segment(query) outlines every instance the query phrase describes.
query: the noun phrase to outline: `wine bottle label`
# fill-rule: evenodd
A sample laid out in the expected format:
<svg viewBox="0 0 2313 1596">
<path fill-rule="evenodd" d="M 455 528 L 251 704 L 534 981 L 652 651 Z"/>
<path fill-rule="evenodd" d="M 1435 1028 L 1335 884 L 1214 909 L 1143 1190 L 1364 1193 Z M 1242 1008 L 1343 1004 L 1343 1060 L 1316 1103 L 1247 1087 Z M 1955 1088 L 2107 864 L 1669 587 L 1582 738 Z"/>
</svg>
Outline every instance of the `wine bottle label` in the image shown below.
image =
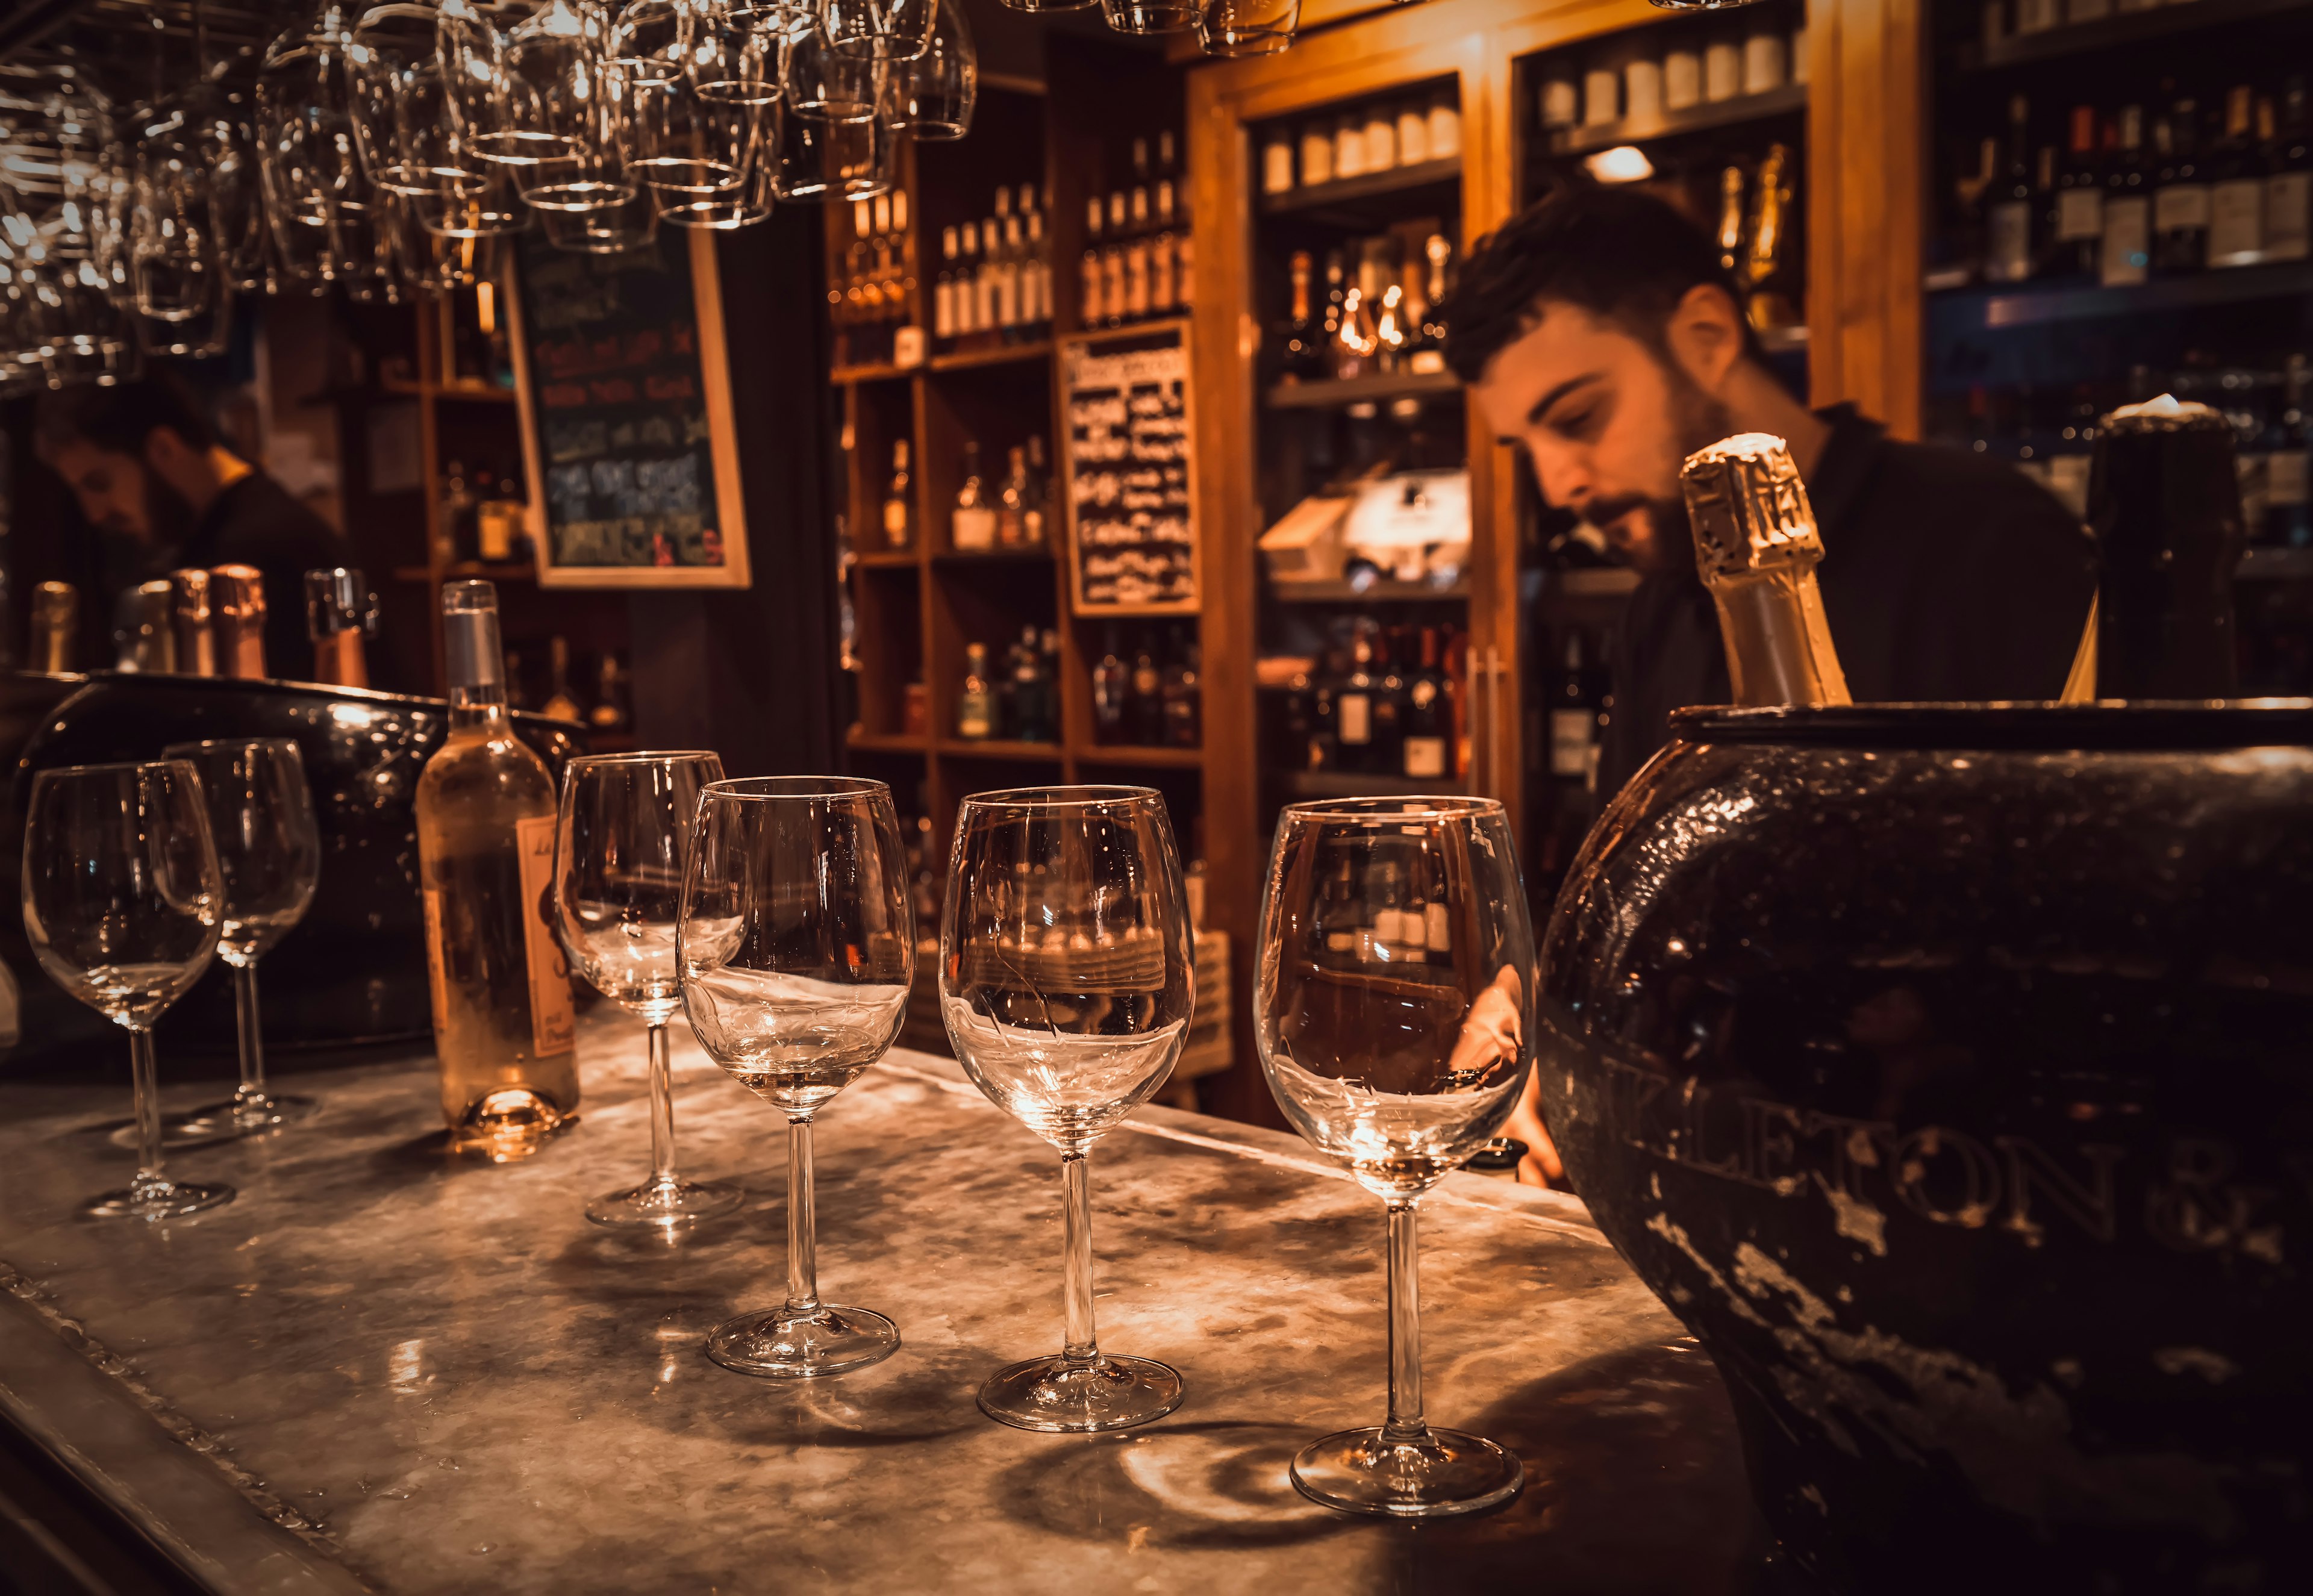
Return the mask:
<svg viewBox="0 0 2313 1596">
<path fill-rule="evenodd" d="M 2212 191 L 2206 263 L 2212 267 L 2252 265 L 2263 259 L 2262 245 L 2265 182 L 2259 178 L 2247 178 L 2218 183 Z"/>
<path fill-rule="evenodd" d="M 2197 183 L 2172 183 L 2159 189 L 2155 197 L 2153 219 L 2155 229 L 2164 232 L 2207 228 L 2211 218 L 2211 192 L 2208 185 Z"/>
<path fill-rule="evenodd" d="M 1987 220 L 1987 242 L 1984 274 L 1988 280 L 2008 282 L 2023 281 L 2030 273 L 2030 206 L 2021 202 L 2002 202 L 1991 206 Z"/>
<path fill-rule="evenodd" d="M 1406 737 L 1403 745 L 1403 773 L 1409 777 L 1426 778 L 1441 777 L 1445 775 L 1446 755 L 1446 739 L 1442 736 L 1414 735 Z"/>
<path fill-rule="evenodd" d="M 1371 741 L 1371 699 L 1363 693 L 1345 693 L 1339 698 L 1337 707 L 1337 739 L 1342 744 L 1365 745 Z"/>
<path fill-rule="evenodd" d="M 557 817 L 548 814 L 519 820 L 514 827 L 520 865 L 523 916 L 530 983 L 533 1052 L 539 1058 L 575 1049 L 575 1017 L 571 1000 L 567 957 L 550 921 Z"/>
<path fill-rule="evenodd" d="M 1587 774 L 1596 724 L 1596 715 L 1588 709 L 1553 709 L 1550 715 L 1550 748 L 1551 771 L 1553 776 L 1580 778 Z"/>
<path fill-rule="evenodd" d="M 2102 193 L 2095 188 L 2076 188 L 2061 191 L 2058 197 L 2057 236 L 2062 241 L 2078 241 L 2099 237 L 2104 226 L 2104 205 Z"/>
<path fill-rule="evenodd" d="M 2112 197 L 2105 207 L 2100 269 L 2101 282 L 2106 285 L 2125 285 L 2145 283 L 2149 266 L 2150 227 L 2150 202 L 2143 197 Z"/>
<path fill-rule="evenodd" d="M 2265 259 L 2269 261 L 2286 261 L 2306 259 L 2313 241 L 2313 171 L 2291 171 L 2275 174 L 2266 180 L 2265 200 Z"/>
</svg>

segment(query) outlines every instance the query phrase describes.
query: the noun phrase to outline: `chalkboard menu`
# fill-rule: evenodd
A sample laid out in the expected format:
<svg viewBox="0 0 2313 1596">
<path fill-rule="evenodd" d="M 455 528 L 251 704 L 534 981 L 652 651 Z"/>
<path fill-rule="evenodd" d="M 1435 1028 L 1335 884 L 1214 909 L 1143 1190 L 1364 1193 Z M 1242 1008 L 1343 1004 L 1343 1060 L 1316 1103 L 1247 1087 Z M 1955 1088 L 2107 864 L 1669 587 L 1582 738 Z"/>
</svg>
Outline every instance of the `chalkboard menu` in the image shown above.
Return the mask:
<svg viewBox="0 0 2313 1596">
<path fill-rule="evenodd" d="M 1065 343 L 1062 366 L 1064 496 L 1068 513 L 1072 608 L 1079 613 L 1154 613 L 1193 611 L 1199 604 L 1198 544 L 1194 522 L 1190 366 L 1186 321 L 1174 321 L 1114 333 L 1087 335 Z"/>
<path fill-rule="evenodd" d="M 747 551 L 714 250 L 707 234 L 666 227 L 651 245 L 612 255 L 558 250 L 534 232 L 518 235 L 512 255 L 511 324 L 531 496 L 530 525 L 544 586 L 695 587 L 749 585 Z"/>
</svg>

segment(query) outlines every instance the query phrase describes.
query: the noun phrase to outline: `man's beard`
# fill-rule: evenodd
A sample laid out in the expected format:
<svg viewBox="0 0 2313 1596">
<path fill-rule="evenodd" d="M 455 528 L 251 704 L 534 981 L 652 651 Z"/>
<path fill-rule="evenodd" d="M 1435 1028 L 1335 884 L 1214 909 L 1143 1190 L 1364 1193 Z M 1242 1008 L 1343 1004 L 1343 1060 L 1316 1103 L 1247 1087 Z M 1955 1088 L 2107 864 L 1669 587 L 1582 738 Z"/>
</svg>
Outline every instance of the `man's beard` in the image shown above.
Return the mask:
<svg viewBox="0 0 2313 1596">
<path fill-rule="evenodd" d="M 1667 498 L 1636 493 L 1608 499 L 1595 499 L 1584 507 L 1584 519 L 1602 530 L 1636 511 L 1646 511 L 1649 532 L 1642 541 L 1634 544 L 1609 539 L 1633 566 L 1643 573 L 1692 574 L 1695 568 L 1692 529 L 1683 492 Z M 1725 406 L 1707 393 L 1668 357 L 1657 355 L 1668 388 L 1671 425 L 1681 460 L 1731 434 L 1735 428 Z"/>
</svg>

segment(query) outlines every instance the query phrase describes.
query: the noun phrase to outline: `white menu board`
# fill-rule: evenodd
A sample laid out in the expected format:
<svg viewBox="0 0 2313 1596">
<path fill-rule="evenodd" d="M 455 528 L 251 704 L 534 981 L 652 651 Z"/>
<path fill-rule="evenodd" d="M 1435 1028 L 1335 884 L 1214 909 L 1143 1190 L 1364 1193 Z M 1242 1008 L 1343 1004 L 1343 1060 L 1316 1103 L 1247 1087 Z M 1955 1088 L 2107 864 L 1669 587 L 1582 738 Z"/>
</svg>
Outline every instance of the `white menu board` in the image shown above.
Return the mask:
<svg viewBox="0 0 2313 1596">
<path fill-rule="evenodd" d="M 1078 613 L 1124 614 L 1192 612 L 1200 597 L 1198 544 L 1194 520 L 1190 366 L 1185 320 L 1069 339 L 1062 365 L 1064 491 L 1068 519 L 1072 609 Z"/>
</svg>

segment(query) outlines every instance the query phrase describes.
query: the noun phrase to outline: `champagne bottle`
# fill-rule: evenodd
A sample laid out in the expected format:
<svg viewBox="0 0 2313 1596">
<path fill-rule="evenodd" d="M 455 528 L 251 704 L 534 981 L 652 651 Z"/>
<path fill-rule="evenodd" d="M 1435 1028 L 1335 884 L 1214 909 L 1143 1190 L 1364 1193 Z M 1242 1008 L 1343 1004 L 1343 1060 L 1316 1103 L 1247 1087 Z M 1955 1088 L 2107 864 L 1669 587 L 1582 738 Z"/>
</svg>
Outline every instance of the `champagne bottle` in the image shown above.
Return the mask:
<svg viewBox="0 0 2313 1596">
<path fill-rule="evenodd" d="M 73 670 L 79 621 L 79 595 L 70 583 L 51 581 L 41 583 L 35 591 L 32 605 L 31 646 L 27 652 L 31 671 L 53 675 L 68 673 Z"/>
<path fill-rule="evenodd" d="M 260 571 L 246 565 L 226 565 L 210 570 L 210 585 L 219 674 L 245 680 L 267 677 L 264 652 L 265 598 Z"/>
<path fill-rule="evenodd" d="M 442 596 L 444 647 L 450 681 L 450 732 L 421 772 L 416 798 L 421 881 L 442 1106 L 453 1147 L 504 1162 L 527 1155 L 575 1118 L 579 1095 L 568 968 L 549 916 L 557 806 L 554 784 L 543 762 L 514 735 L 506 706 L 496 593 L 488 582 L 447 583 Z"/>
<path fill-rule="evenodd" d="M 1825 553 L 1810 504 L 1784 440 L 1763 433 L 1734 435 L 1687 457 L 1680 475 L 1696 546 L 1698 573 L 1713 597 L 1719 618 L 1735 703 L 1745 706 L 1836 706 L 1852 702 L 1832 642 L 1814 570 Z"/>
<path fill-rule="evenodd" d="M 2112 412 L 2098 425 L 2089 481 L 2088 522 L 2098 553 L 2095 695 L 2101 699 L 2201 699 L 2232 696 L 2238 687 L 2232 584 L 2245 539 L 2232 425 L 2220 411 L 2164 396 Z"/>
<path fill-rule="evenodd" d="M 360 570 L 342 567 L 308 571 L 304 577 L 309 635 L 314 648 L 314 681 L 340 687 L 365 688 L 368 686 L 365 652 L 365 636 L 374 634 L 377 622 L 377 601 Z"/>
<path fill-rule="evenodd" d="M 174 670 L 180 673 L 213 678 L 218 674 L 214 636 L 211 630 L 212 609 L 209 572 L 197 567 L 172 571 L 169 576 L 171 625 L 174 638 Z"/>
</svg>

